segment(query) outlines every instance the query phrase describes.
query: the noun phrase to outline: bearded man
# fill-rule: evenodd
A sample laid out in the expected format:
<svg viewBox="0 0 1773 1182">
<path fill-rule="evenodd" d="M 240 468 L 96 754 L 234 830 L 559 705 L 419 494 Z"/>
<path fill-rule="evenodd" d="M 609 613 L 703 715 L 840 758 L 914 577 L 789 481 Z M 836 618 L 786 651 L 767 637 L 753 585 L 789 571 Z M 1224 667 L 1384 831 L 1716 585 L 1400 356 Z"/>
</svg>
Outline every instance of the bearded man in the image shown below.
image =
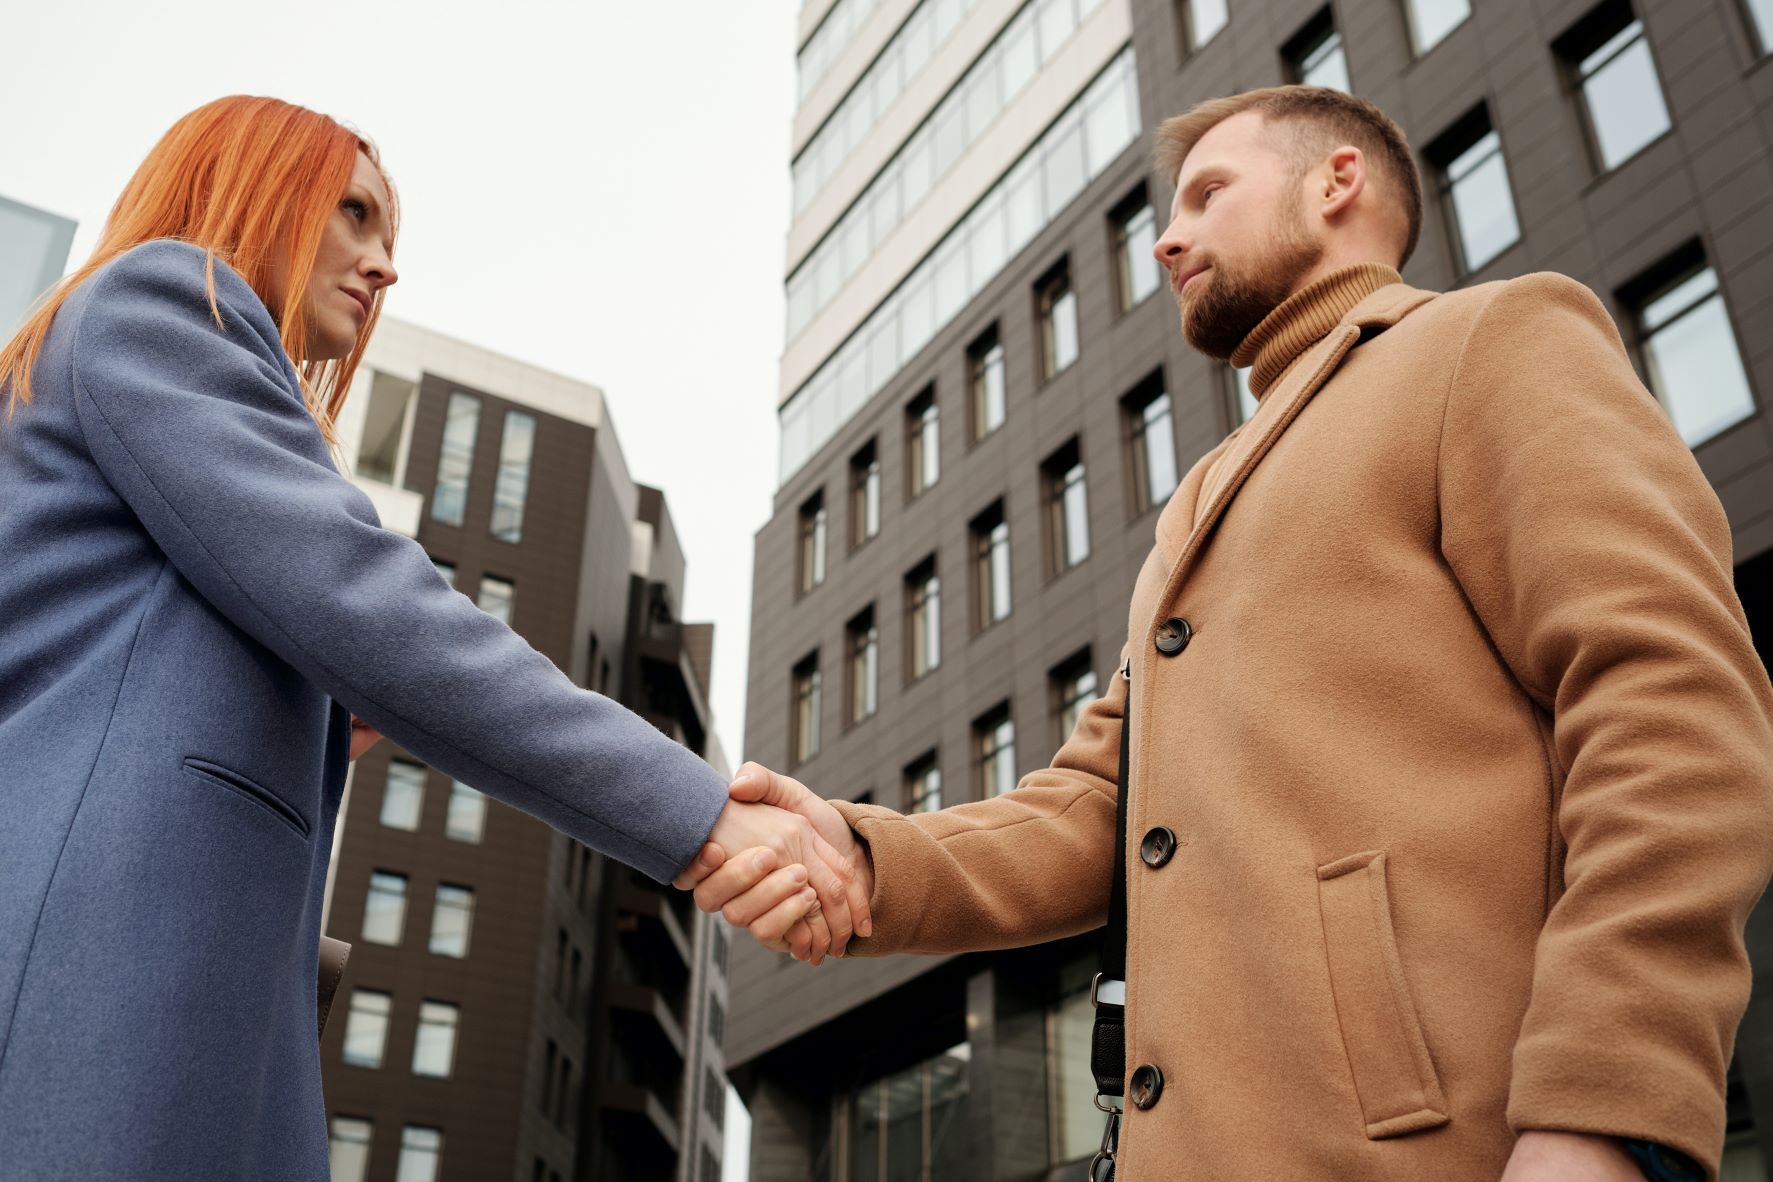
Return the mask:
<svg viewBox="0 0 1773 1182">
<path fill-rule="evenodd" d="M 1724 1131 L 1724 1079 L 1751 982 L 1742 929 L 1773 868 L 1773 695 L 1732 587 L 1731 530 L 1694 458 L 1633 372 L 1608 312 L 1572 279 L 1543 273 L 1439 295 L 1409 287 L 1397 273 L 1417 242 L 1423 198 L 1412 155 L 1398 127 L 1372 104 L 1330 90 L 1287 86 L 1205 103 L 1158 129 L 1158 166 L 1177 192 L 1156 256 L 1169 272 L 1187 341 L 1250 372 L 1257 413 L 1194 466 L 1165 509 L 1132 596 L 1121 671 L 1052 761 L 1005 796 L 915 816 L 821 799 L 794 781 L 748 764 L 732 791 L 798 811 L 847 856 L 871 892 L 873 928 L 851 953 L 948 953 L 1045 941 L 1101 925 L 1109 906 L 1119 779 L 1126 799 L 1125 1121 L 1117 1166 L 1125 1179 L 1591 1182 L 1717 1176 Z M 682 884 L 777 948 L 809 905 L 768 854 L 709 851 Z M 796 954 L 820 957 L 795 928 Z"/>
</svg>

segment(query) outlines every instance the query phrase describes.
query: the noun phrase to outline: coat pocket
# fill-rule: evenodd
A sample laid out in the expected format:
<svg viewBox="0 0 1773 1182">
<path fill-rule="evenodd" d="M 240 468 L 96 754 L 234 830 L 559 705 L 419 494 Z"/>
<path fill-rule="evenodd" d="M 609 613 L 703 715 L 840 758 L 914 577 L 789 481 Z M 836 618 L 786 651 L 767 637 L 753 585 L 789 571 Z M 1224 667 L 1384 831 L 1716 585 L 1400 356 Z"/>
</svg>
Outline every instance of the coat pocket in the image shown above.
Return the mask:
<svg viewBox="0 0 1773 1182">
<path fill-rule="evenodd" d="M 309 835 L 311 826 L 298 810 L 269 790 L 249 778 L 220 765 L 197 758 L 185 758 L 183 766 L 186 774 L 233 791 L 260 806 L 294 830 L 305 840 Z"/>
<path fill-rule="evenodd" d="M 1404 976 L 1391 920 L 1384 853 L 1366 851 L 1318 868 L 1319 898 L 1334 1005 L 1368 1138 L 1377 1140 L 1435 1128 L 1449 1121 L 1445 1101 Z"/>
</svg>

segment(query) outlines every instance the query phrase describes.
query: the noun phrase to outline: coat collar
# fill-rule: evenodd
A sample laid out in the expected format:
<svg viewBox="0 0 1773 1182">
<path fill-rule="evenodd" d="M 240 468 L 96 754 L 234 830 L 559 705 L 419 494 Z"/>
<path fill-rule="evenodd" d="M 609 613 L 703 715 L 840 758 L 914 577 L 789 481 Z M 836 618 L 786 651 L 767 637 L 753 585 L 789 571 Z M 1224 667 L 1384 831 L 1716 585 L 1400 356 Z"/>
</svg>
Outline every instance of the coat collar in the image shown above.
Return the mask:
<svg viewBox="0 0 1773 1182">
<path fill-rule="evenodd" d="M 1152 627 L 1162 620 L 1216 525 L 1257 464 L 1344 361 L 1352 349 L 1398 323 L 1410 313 L 1437 295 L 1397 282 L 1378 289 L 1351 307 L 1322 339 L 1305 350 L 1260 401 L 1256 414 L 1218 447 L 1216 460 L 1199 464 L 1175 495 L 1193 500 L 1193 512 L 1182 519 L 1192 524 L 1185 539 L 1170 538 L 1175 555 Z"/>
</svg>

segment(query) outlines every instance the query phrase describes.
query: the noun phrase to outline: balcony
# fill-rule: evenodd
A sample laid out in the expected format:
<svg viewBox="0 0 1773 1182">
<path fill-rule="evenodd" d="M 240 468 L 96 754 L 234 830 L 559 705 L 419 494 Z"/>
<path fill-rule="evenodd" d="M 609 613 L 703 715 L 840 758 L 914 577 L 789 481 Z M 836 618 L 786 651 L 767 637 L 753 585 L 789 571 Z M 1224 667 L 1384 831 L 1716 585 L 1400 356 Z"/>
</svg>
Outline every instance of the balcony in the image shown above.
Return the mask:
<svg viewBox="0 0 1773 1182">
<path fill-rule="evenodd" d="M 599 1104 L 613 1143 L 620 1146 L 623 1156 L 674 1163 L 679 1148 L 679 1129 L 671 1112 L 653 1091 L 638 1084 L 612 1080 L 599 1086 Z M 650 1176 L 665 1177 L 669 1174 L 661 1173 Z"/>
<path fill-rule="evenodd" d="M 421 494 L 360 475 L 352 476 L 352 483 L 368 496 L 375 508 L 383 527 L 410 537 L 416 537 L 425 500 Z"/>
</svg>

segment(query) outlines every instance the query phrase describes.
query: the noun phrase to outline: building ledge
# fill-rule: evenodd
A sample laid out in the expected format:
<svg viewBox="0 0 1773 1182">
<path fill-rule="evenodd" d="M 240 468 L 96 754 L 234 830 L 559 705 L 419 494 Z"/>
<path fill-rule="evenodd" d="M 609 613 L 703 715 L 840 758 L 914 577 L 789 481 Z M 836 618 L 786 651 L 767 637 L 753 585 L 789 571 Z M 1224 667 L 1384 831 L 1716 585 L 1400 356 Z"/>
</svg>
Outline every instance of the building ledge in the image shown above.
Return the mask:
<svg viewBox="0 0 1773 1182">
<path fill-rule="evenodd" d="M 640 1085 L 606 1080 L 599 1088 L 599 1103 L 607 1114 L 640 1118 L 638 1122 L 651 1129 L 675 1156 L 678 1149 L 679 1134 L 676 1122 L 654 1093 Z"/>
<path fill-rule="evenodd" d="M 419 493 L 387 484 L 381 481 L 354 475 L 351 482 L 368 496 L 375 508 L 383 527 L 416 539 L 425 498 Z"/>
</svg>

